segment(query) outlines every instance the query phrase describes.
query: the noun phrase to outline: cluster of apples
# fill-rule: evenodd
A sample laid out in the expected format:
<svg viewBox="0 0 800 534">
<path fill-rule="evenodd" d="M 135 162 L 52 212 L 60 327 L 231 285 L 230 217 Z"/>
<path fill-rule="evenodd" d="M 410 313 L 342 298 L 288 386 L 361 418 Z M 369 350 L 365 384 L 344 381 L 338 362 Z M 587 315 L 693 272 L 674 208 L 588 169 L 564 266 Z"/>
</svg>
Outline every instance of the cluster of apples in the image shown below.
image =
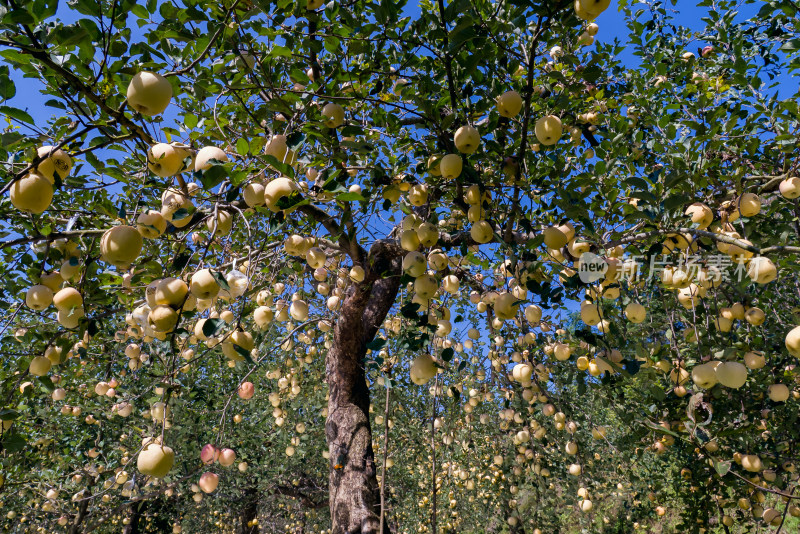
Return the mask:
<svg viewBox="0 0 800 534">
<path fill-rule="evenodd" d="M 54 194 L 54 189 L 57 174 L 59 181 L 67 178 L 72 167 L 72 160 L 66 152 L 60 148 L 49 146 L 42 146 L 37 149 L 37 158 L 41 159 L 27 174 L 14 182 L 10 189 L 10 200 L 13 206 L 21 211 L 34 214 L 41 214 L 51 205 Z"/>
</svg>

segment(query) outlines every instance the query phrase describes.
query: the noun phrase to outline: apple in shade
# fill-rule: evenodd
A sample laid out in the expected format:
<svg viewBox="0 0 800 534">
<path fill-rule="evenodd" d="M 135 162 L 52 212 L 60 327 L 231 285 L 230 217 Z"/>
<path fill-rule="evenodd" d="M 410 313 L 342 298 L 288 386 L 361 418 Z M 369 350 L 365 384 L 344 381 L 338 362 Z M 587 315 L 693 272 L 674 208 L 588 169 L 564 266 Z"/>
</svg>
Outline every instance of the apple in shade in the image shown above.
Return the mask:
<svg viewBox="0 0 800 534">
<path fill-rule="evenodd" d="M 242 383 L 239 387 L 238 392 L 239 397 L 245 400 L 248 400 L 252 398 L 254 394 L 254 386 L 252 382 L 247 381 Z"/>
<path fill-rule="evenodd" d="M 199 480 L 198 485 L 203 492 L 207 493 L 211 493 L 215 491 L 218 485 L 219 479 L 218 475 L 214 473 L 208 472 L 204 472 L 201 476 Z"/>
<path fill-rule="evenodd" d="M 330 128 L 337 128 L 344 123 L 344 110 L 341 105 L 334 103 L 328 103 L 323 108 L 322 112 L 324 125 Z"/>
</svg>

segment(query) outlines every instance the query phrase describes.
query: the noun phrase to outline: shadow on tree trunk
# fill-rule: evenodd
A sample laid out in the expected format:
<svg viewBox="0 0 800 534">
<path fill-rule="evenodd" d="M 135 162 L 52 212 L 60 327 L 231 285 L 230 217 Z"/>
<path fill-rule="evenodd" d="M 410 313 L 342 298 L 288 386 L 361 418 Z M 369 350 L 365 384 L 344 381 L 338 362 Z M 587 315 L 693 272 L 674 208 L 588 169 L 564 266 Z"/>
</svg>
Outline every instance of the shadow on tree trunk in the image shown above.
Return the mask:
<svg viewBox="0 0 800 534">
<path fill-rule="evenodd" d="M 140 521 L 143 513 L 147 505 L 147 501 L 144 500 L 136 502 L 131 505 L 131 511 L 129 517 L 128 515 L 129 523 L 124 527 L 123 534 L 141 534 L 140 525 Z"/>
<path fill-rule="evenodd" d="M 346 295 L 334 332 L 333 344 L 328 353 L 326 374 L 330 393 L 326 426 L 326 433 L 330 456 L 330 506 L 333 534 L 375 534 L 379 532 L 380 498 L 369 416 L 370 394 L 366 381 L 364 362 L 368 343 L 374 336 L 394 303 L 400 284 L 400 260 L 403 250 L 389 241 L 378 241 L 373 245 L 368 258 L 367 275 L 364 281 L 350 287 Z M 389 532 L 388 526 L 384 526 L 384 532 Z"/>
<path fill-rule="evenodd" d="M 243 496 L 243 506 L 240 513 L 240 522 L 241 520 L 239 534 L 257 534 L 260 532 L 258 524 L 251 524 L 252 521 L 258 517 L 258 504 L 259 496 L 257 488 L 253 487 L 248 488 Z"/>
</svg>

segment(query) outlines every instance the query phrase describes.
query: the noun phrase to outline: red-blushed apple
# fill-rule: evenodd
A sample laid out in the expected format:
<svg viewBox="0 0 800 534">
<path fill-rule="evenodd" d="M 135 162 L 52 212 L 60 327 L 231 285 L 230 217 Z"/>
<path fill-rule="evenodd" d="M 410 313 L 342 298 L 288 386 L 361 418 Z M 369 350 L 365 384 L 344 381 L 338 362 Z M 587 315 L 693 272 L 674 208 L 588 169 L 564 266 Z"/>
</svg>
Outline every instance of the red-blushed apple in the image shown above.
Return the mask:
<svg viewBox="0 0 800 534">
<path fill-rule="evenodd" d="M 238 389 L 238 393 L 239 397 L 245 400 L 248 400 L 252 398 L 254 394 L 254 386 L 252 382 L 246 381 L 241 384 Z"/>
<path fill-rule="evenodd" d="M 219 457 L 220 452 L 213 444 L 207 444 L 202 448 L 200 456 L 202 463 L 207 465 L 211 464 L 216 461 Z"/>
</svg>

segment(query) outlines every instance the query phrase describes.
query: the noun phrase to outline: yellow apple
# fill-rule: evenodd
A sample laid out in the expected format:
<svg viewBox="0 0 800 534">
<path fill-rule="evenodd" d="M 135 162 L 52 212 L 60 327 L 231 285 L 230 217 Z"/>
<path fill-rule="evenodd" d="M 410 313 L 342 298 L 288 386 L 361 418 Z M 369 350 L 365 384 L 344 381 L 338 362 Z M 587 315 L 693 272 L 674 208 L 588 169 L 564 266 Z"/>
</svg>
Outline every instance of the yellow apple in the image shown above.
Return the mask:
<svg viewBox="0 0 800 534">
<path fill-rule="evenodd" d="M 738 205 L 739 211 L 743 217 L 752 217 L 758 214 L 761 209 L 761 201 L 757 194 L 750 193 L 744 193 L 739 199 Z"/>
<path fill-rule="evenodd" d="M 413 361 L 410 368 L 410 375 L 413 383 L 419 385 L 423 385 L 435 376 L 437 372 L 437 368 L 430 354 L 424 353 L 416 357 Z"/>
<path fill-rule="evenodd" d="M 766 284 L 773 281 L 777 278 L 777 269 L 774 263 L 768 258 L 761 256 L 757 256 L 750 259 L 747 265 L 747 271 L 748 275 L 752 281 L 758 284 Z"/>
<path fill-rule="evenodd" d="M 156 305 L 179 306 L 183 303 L 187 296 L 189 291 L 188 285 L 181 279 L 172 277 L 168 277 L 159 281 L 155 288 L 154 297 L 154 301 Z"/>
<path fill-rule="evenodd" d="M 471 154 L 476 151 L 480 143 L 480 135 L 477 129 L 470 125 L 466 125 L 461 127 L 455 132 L 454 139 L 455 146 L 460 153 Z"/>
<path fill-rule="evenodd" d="M 226 467 L 230 466 L 234 463 L 236 459 L 236 455 L 235 451 L 229 448 L 221 449 L 218 461 L 222 466 Z"/>
<path fill-rule="evenodd" d="M 143 238 L 154 239 L 163 234 L 166 230 L 167 224 L 166 220 L 159 211 L 150 210 L 146 212 L 142 212 L 137 218 L 137 229 Z"/>
<path fill-rule="evenodd" d="M 523 106 L 523 102 L 522 98 L 518 92 L 513 90 L 509 90 L 496 98 L 496 101 L 498 112 L 502 117 L 511 118 L 518 115 Z"/>
<path fill-rule="evenodd" d="M 101 238 L 100 245 L 101 259 L 121 269 L 127 269 L 139 256 L 141 252 L 143 244 L 142 236 L 135 227 L 127 225 L 121 225 L 112 228 L 106 231 Z"/>
<path fill-rule="evenodd" d="M 483 244 L 490 242 L 494 236 L 493 229 L 490 223 L 484 220 L 474 222 L 470 230 L 470 235 L 476 243 Z"/>
<path fill-rule="evenodd" d="M 148 319 L 149 325 L 157 332 L 163 333 L 170 332 L 174 329 L 178 322 L 179 318 L 178 314 L 175 310 L 168 306 L 162 305 L 158 305 L 149 312 Z"/>
<path fill-rule="evenodd" d="M 53 186 L 47 178 L 37 173 L 30 173 L 20 179 L 15 181 L 10 188 L 10 200 L 13 206 L 21 211 L 37 214 L 44 212 L 51 204 L 53 196 Z"/>
<path fill-rule="evenodd" d="M 195 159 L 195 165 L 194 170 L 197 172 L 208 170 L 215 164 L 220 164 L 227 163 L 229 159 L 225 151 L 215 146 L 207 146 L 200 149 L 197 153 Z"/>
<path fill-rule="evenodd" d="M 175 454 L 172 448 L 153 442 L 149 442 L 139 454 L 137 461 L 137 468 L 142 474 L 158 478 L 162 478 L 166 476 L 174 464 Z"/>
<path fill-rule="evenodd" d="M 83 301 L 80 292 L 74 288 L 70 287 L 65 287 L 56 293 L 53 298 L 53 305 L 59 310 L 68 311 L 74 308 L 83 307 Z"/>
<path fill-rule="evenodd" d="M 49 371 L 51 367 L 52 363 L 49 359 L 43 356 L 37 356 L 31 360 L 29 367 L 29 371 L 32 375 L 37 376 L 45 376 Z"/>
<path fill-rule="evenodd" d="M 794 199 L 800 197 L 800 177 L 789 177 L 782 181 L 779 186 L 779 190 L 781 194 L 784 198 L 790 199 Z"/>
<path fill-rule="evenodd" d="M 535 134 L 539 142 L 543 145 L 550 146 L 556 144 L 561 136 L 562 132 L 562 123 L 559 117 L 553 115 L 550 115 L 539 118 L 535 125 Z"/>
<path fill-rule="evenodd" d="M 62 180 L 68 176 L 72 166 L 72 161 L 68 154 L 63 149 L 55 149 L 51 146 L 42 146 L 37 149 L 37 156 L 45 158 L 36 165 L 36 172 L 46 178 L 53 184 L 56 171 Z"/>
<path fill-rule="evenodd" d="M 733 389 L 737 389 L 743 386 L 747 378 L 747 367 L 739 362 L 730 361 L 720 363 L 716 368 L 716 377 L 720 384 Z"/>
<path fill-rule="evenodd" d="M 45 285 L 32 285 L 27 291 L 25 300 L 28 307 L 37 311 L 41 311 L 47 308 L 52 303 L 54 294 L 52 289 Z"/>
<path fill-rule="evenodd" d="M 789 397 L 790 393 L 789 389 L 786 385 L 782 384 L 773 384 L 768 387 L 768 397 L 774 402 L 785 402 Z"/>
<path fill-rule="evenodd" d="M 286 177 L 279 177 L 272 180 L 265 185 L 264 196 L 266 206 L 273 212 L 278 212 L 282 210 L 278 207 L 278 203 L 282 198 L 289 197 L 294 192 L 301 190 L 297 183 Z"/>
<path fill-rule="evenodd" d="M 215 278 L 209 269 L 201 269 L 192 275 L 190 283 L 190 289 L 192 294 L 198 299 L 212 299 L 218 295 L 220 288 Z"/>
<path fill-rule="evenodd" d="M 548 227 L 543 230 L 544 242 L 548 249 L 560 249 L 566 245 L 569 240 L 568 236 L 557 227 L 554 226 Z"/>
<path fill-rule="evenodd" d="M 173 177 L 185 169 L 184 160 L 192 156 L 187 147 L 176 143 L 169 144 L 165 143 L 159 143 L 149 148 L 147 156 L 148 167 L 153 173 L 160 177 Z"/>
<path fill-rule="evenodd" d="M 423 274 L 415 279 L 414 284 L 414 290 L 417 296 L 422 299 L 427 300 L 433 297 L 439 287 L 435 277 L 431 275 Z"/>
<path fill-rule="evenodd" d="M 222 210 L 218 210 L 216 216 L 217 217 L 211 216 L 206 219 L 206 227 L 211 234 L 217 236 L 222 237 L 226 236 L 231 232 L 233 221 L 233 217 L 231 213 Z"/>
<path fill-rule="evenodd" d="M 685 211 L 685 215 L 690 216 L 693 223 L 697 224 L 699 229 L 706 229 L 713 221 L 713 211 L 705 204 L 698 202 L 690 205 Z"/>
<path fill-rule="evenodd" d="M 243 198 L 248 207 L 257 207 L 265 204 L 265 187 L 261 183 L 255 182 L 250 182 L 243 190 Z"/>
<path fill-rule="evenodd" d="M 322 112 L 324 125 L 330 128 L 337 128 L 344 123 L 344 110 L 341 105 L 334 103 L 328 103 L 323 108 Z"/>
<path fill-rule="evenodd" d="M 624 312 L 629 321 L 636 324 L 641 323 L 645 320 L 646 316 L 646 308 L 641 304 L 637 302 L 632 302 L 627 305 Z"/>
<path fill-rule="evenodd" d="M 693 382 L 699 387 L 706 389 L 710 389 L 717 383 L 717 379 L 715 369 L 718 362 L 709 362 L 697 365 L 692 370 L 692 374 L 691 374 Z"/>
<path fill-rule="evenodd" d="M 428 200 L 428 188 L 426 184 L 415 184 L 409 189 L 408 196 L 409 202 L 414 206 L 422 206 L 426 204 Z"/>
<path fill-rule="evenodd" d="M 167 79 L 159 74 L 143 71 L 136 74 L 131 81 L 127 89 L 127 100 L 129 106 L 143 115 L 148 116 L 157 115 L 165 111 L 173 95 L 173 90 L 171 85 Z"/>
</svg>

